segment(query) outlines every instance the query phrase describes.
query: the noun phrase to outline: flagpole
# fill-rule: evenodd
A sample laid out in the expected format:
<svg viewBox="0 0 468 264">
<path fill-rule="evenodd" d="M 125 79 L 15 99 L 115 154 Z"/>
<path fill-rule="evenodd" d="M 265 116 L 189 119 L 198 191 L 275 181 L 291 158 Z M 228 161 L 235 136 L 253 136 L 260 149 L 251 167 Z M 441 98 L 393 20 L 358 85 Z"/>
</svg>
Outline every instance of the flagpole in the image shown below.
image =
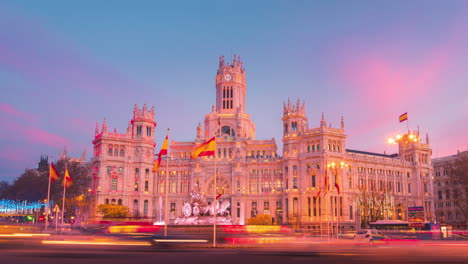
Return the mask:
<svg viewBox="0 0 468 264">
<path fill-rule="evenodd" d="M 213 222 L 213 247 L 216 247 L 216 221 L 217 207 L 216 209 L 217 201 L 216 197 L 217 195 L 217 177 L 216 158 L 217 158 L 216 153 L 216 135 L 218 132 L 215 132 L 215 136 L 214 140 L 215 142 L 214 155 L 213 154 L 214 160 L 214 177 L 213 206 L 214 215 Z M 221 135 L 221 119 L 222 118 L 218 117 L 218 126 L 219 135 Z"/>
<path fill-rule="evenodd" d="M 62 208 L 62 212 L 61 216 L 62 218 L 61 225 L 62 223 L 62 228 L 63 230 L 64 220 L 65 202 L 66 192 L 67 178 L 66 180 L 67 174 L 66 175 L 67 169 L 67 161 L 65 161 L 65 169 L 63 181 L 63 193 Z"/>
<path fill-rule="evenodd" d="M 169 168 L 169 146 L 167 151 L 166 158 L 166 168 L 165 187 L 165 210 L 164 217 L 165 215 L 164 224 L 165 222 L 164 231 L 164 236 L 167 237 L 167 223 L 169 218 L 168 217 L 168 186 Z M 170 130 L 171 129 L 167 128 L 167 137 L 169 140 L 169 136 Z"/>
<path fill-rule="evenodd" d="M 52 157 L 51 155 L 51 160 L 49 166 L 48 184 L 47 204 L 46 209 L 45 225 L 45 229 L 46 231 L 48 227 L 49 219 L 50 203 L 50 197 L 51 179 L 50 175 L 51 171 Z"/>
<path fill-rule="evenodd" d="M 216 198 L 217 192 L 217 180 L 216 157 L 216 145 L 215 143 L 214 156 L 213 154 L 214 160 L 214 178 L 213 205 L 214 216 L 213 221 L 213 247 L 216 247 L 216 213 L 217 215 L 216 208 L 217 202 Z M 216 141 L 216 136 L 214 140 Z"/>
</svg>

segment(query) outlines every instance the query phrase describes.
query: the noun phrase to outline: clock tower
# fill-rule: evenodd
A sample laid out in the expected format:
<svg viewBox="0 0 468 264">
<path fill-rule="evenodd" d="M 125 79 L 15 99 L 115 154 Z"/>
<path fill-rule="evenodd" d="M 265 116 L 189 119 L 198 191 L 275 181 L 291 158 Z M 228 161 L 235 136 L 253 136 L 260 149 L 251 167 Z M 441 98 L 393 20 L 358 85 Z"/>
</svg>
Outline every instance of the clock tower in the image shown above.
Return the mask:
<svg viewBox="0 0 468 264">
<path fill-rule="evenodd" d="M 244 114 L 245 110 L 246 84 L 246 75 L 241 58 L 235 55 L 232 64 L 225 62 L 224 56 L 221 56 L 219 62 L 219 66 L 216 77 L 216 107 L 219 113 L 235 113 L 239 111 Z"/>
<path fill-rule="evenodd" d="M 226 136 L 236 138 L 255 139 L 255 125 L 250 119 L 250 115 L 245 113 L 246 91 L 246 73 L 241 60 L 240 56 L 234 55 L 232 63 L 226 62 L 224 56 L 219 57 L 219 64 L 216 76 L 216 105 L 213 107 L 212 112 L 205 117 L 205 139 L 217 133 L 220 136 Z M 219 131 L 219 126 L 218 121 L 221 126 L 221 131 Z"/>
</svg>

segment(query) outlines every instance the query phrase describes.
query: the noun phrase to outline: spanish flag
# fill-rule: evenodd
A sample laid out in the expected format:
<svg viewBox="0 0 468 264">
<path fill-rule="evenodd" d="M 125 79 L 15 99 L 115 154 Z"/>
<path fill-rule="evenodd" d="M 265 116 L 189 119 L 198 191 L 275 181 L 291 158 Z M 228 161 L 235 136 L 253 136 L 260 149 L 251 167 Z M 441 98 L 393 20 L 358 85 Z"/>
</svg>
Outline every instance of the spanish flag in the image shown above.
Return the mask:
<svg viewBox="0 0 468 264">
<path fill-rule="evenodd" d="M 63 183 L 65 186 L 65 188 L 67 188 L 71 186 L 73 182 L 70 176 L 68 169 L 66 169 L 65 172 Z"/>
<path fill-rule="evenodd" d="M 407 120 L 408 119 L 408 115 L 406 111 L 405 113 L 399 116 L 399 119 L 400 123 Z"/>
<path fill-rule="evenodd" d="M 207 141 L 203 143 L 199 146 L 194 149 L 192 153 L 192 158 L 194 159 L 200 156 L 214 156 L 215 154 L 216 142 L 215 137 L 213 137 Z"/>
<path fill-rule="evenodd" d="M 162 155 L 167 155 L 168 151 L 168 135 L 167 135 L 164 141 L 158 156 L 158 158 L 155 162 L 153 169 L 154 172 L 158 170 L 162 159 Z"/>
<path fill-rule="evenodd" d="M 340 192 L 339 179 L 339 178 L 336 167 L 335 170 L 335 186 L 337 190 L 339 196 Z"/>
<path fill-rule="evenodd" d="M 54 181 L 55 183 L 55 181 L 60 179 L 61 178 L 54 166 L 52 162 L 50 164 L 49 172 L 49 176 L 53 183 Z"/>
</svg>

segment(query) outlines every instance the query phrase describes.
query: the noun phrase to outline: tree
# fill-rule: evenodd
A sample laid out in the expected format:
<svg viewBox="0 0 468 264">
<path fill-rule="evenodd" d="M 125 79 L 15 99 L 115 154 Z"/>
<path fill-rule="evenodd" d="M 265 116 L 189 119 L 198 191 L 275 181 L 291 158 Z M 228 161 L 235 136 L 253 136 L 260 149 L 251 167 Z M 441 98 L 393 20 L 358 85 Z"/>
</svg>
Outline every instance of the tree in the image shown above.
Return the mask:
<svg viewBox="0 0 468 264">
<path fill-rule="evenodd" d="M 453 186 L 453 197 L 455 205 L 459 208 L 464 220 L 467 221 L 468 217 L 468 152 L 461 152 L 454 161 L 449 164 L 448 169 L 449 174 L 451 178 L 450 180 Z"/>
<path fill-rule="evenodd" d="M 120 205 L 106 204 L 102 204 L 98 206 L 98 213 L 102 214 L 104 218 L 125 218 L 130 216 L 129 209 L 127 206 Z"/>
<path fill-rule="evenodd" d="M 260 214 L 256 216 L 248 219 L 247 220 L 247 224 L 250 225 L 271 225 L 272 223 L 272 219 L 271 215 L 267 214 Z"/>
<path fill-rule="evenodd" d="M 372 186 L 370 190 L 364 185 L 358 186 L 358 191 L 356 195 L 356 200 L 359 212 L 361 219 L 361 228 L 366 228 L 370 226 L 370 223 L 384 218 L 384 214 L 392 210 L 393 204 L 393 196 L 387 192 L 389 186 L 383 183 L 381 187 L 384 191 L 377 191 L 376 186 Z"/>
<path fill-rule="evenodd" d="M 0 181 L 0 199 L 7 199 L 9 200 L 14 199 L 13 194 L 12 196 L 11 189 L 12 187 L 10 183 L 6 181 Z"/>
</svg>

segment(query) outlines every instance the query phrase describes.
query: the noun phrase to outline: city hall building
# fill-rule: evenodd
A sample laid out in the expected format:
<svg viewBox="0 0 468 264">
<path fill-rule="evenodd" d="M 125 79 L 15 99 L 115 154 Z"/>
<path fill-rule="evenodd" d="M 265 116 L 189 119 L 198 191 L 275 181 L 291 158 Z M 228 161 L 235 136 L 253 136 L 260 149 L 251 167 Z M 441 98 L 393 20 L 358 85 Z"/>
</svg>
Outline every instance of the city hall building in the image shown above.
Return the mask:
<svg viewBox="0 0 468 264">
<path fill-rule="evenodd" d="M 384 196 L 385 208 L 381 212 L 380 219 L 407 220 L 407 207 L 425 206 L 426 221 L 434 218 L 431 154 L 428 137 L 424 144 L 418 134 L 409 132 L 398 140 L 399 153 L 390 155 L 347 149 L 345 126 L 343 118 L 339 127 L 328 126 L 323 112 L 319 127 L 309 127 L 304 103 L 287 101 L 283 106 L 282 128 L 282 153 L 277 152 L 278 148 L 275 139 L 256 139 L 256 127 L 247 111 L 246 98 L 247 94 L 246 73 L 240 57 L 234 56 L 233 62 L 226 62 L 223 55 L 220 59 L 215 81 L 216 101 L 210 113 L 205 115 L 203 124 L 197 126 L 193 142 L 184 142 L 170 139 L 168 160 L 163 159 L 157 172 L 152 171 L 155 159 L 160 147 L 155 147 L 156 118 L 154 108 L 134 106 L 132 118 L 125 133 L 109 132 L 105 119 L 101 128 L 96 124 L 94 141 L 92 194 L 94 210 L 98 204 L 110 203 L 128 206 L 135 217 L 145 217 L 153 221 L 164 219 L 165 183 L 168 183 L 168 205 L 171 221 L 181 216 L 184 203 L 190 202 L 192 190 L 201 193 L 208 203 L 213 202 L 215 165 L 216 158 L 217 184 L 218 193 L 222 193 L 220 201 L 229 201 L 229 213 L 233 224 L 245 224 L 247 219 L 260 214 L 271 214 L 274 223 L 297 224 L 312 229 L 321 227 L 348 229 L 357 228 L 370 208 L 365 208 L 362 198 L 371 195 Z M 216 135 L 216 156 L 191 159 L 192 149 Z M 162 128 L 160 133 L 167 133 Z"/>
</svg>

